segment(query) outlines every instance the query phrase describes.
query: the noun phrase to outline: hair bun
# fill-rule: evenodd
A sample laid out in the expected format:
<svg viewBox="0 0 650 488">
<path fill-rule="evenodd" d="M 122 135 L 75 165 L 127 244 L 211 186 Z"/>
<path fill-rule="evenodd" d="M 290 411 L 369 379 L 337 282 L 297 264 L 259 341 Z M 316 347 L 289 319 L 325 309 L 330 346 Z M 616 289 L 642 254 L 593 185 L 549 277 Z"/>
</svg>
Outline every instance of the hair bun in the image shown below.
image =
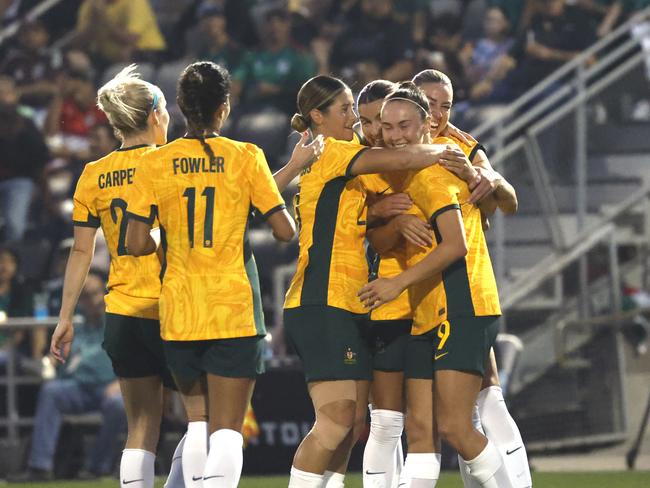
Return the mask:
<svg viewBox="0 0 650 488">
<path fill-rule="evenodd" d="M 303 132 L 309 129 L 309 125 L 307 121 L 303 115 L 296 113 L 291 117 L 291 127 L 298 132 Z"/>
</svg>

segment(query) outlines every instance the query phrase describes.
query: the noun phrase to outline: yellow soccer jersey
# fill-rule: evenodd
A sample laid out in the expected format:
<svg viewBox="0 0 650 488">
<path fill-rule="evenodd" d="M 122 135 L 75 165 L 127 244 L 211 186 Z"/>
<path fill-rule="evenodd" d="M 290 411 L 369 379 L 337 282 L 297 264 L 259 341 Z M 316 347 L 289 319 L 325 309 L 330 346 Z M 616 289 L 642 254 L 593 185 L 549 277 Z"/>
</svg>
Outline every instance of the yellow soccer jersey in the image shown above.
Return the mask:
<svg viewBox="0 0 650 488">
<path fill-rule="evenodd" d="M 369 246 L 370 268 L 371 276 L 387 278 L 396 276 L 407 268 L 406 246 L 401 244 L 382 256 L 377 255 Z M 411 319 L 413 316 L 410 301 L 408 288 L 397 298 L 372 311 L 370 315 L 372 320 L 398 320 Z M 395 193 L 389 182 L 382 174 L 367 174 L 359 177 L 366 192 L 384 195 L 390 195 Z M 415 205 L 407 212 L 417 215 L 426 220 Z"/>
<path fill-rule="evenodd" d="M 303 305 L 326 305 L 361 314 L 367 312 L 356 294 L 367 281 L 368 269 L 364 248 L 365 226 L 365 195 L 359 179 L 352 176 L 349 171 L 357 157 L 368 148 L 356 143 L 327 138 L 322 156 L 300 175 L 299 191 L 294 200 L 296 218 L 300 224 L 299 237 L 300 248 L 297 269 L 286 296 L 285 308 L 293 308 Z"/>
<path fill-rule="evenodd" d="M 501 314 L 496 283 L 482 227 L 480 210 L 474 205 L 468 203 L 470 192 L 465 182 L 436 164 L 435 165 L 415 173 L 408 185 L 407 191 L 415 203 L 429 220 L 433 228 L 436 239 L 431 250 L 424 251 L 420 248 L 407 244 L 408 265 L 412 266 L 426 256 L 440 241 L 440 235 L 434 219 L 443 212 L 454 209 L 461 209 L 468 249 L 467 256 L 452 264 L 440 274 L 411 288 L 411 303 L 415 311 L 412 334 L 417 335 L 425 333 L 434 328 L 449 317 L 460 316 L 488 316 Z M 438 138 L 433 143 L 451 143 L 450 139 Z"/>
<path fill-rule="evenodd" d="M 153 149 L 146 145 L 116 150 L 98 161 L 87 163 L 78 182 L 74 196 L 73 221 L 75 226 L 102 227 L 111 258 L 109 276 L 107 287 L 108 293 L 105 298 L 107 312 L 123 315 L 151 319 L 158 319 L 158 302 L 160 294 L 160 264 L 156 255 L 136 258 L 127 254 L 125 243 L 127 223 L 126 218 L 129 188 L 133 186 L 135 175 L 142 170 L 142 156 Z"/>
<path fill-rule="evenodd" d="M 213 136 L 206 139 L 215 156 L 211 161 L 197 138 L 181 138 L 147 154 L 143 160 L 144 171 L 138 172 L 129 199 L 129 218 L 147 219 L 152 204 L 156 210 L 161 229 L 161 242 L 165 256 L 160 304 L 161 334 L 164 340 L 187 341 L 249 337 L 265 333 L 263 322 L 255 320 L 252 289 L 244 265 L 244 240 L 250 206 L 254 205 L 265 218 L 286 207 L 274 181 L 262 150 L 252 144 L 238 142 L 222 137 Z"/>
</svg>

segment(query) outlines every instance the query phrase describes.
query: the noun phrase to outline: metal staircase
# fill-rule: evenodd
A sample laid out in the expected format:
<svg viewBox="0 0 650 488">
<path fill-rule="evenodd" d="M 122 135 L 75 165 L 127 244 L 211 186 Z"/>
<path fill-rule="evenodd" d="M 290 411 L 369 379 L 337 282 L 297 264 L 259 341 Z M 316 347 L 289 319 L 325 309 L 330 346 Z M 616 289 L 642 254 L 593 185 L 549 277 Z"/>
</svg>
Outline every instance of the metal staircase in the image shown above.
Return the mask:
<svg viewBox="0 0 650 488">
<path fill-rule="evenodd" d="M 645 84 L 645 98 L 650 92 L 644 73 L 644 62 L 650 66 L 650 52 L 642 50 L 644 43 L 633 33 L 641 30 L 634 26 L 650 22 L 650 9 L 646 9 L 512 103 L 495 119 L 488 120 L 470 132 L 489 148 L 491 163 L 515 185 L 520 203 L 518 215 L 509 218 L 495 215 L 488 239 L 502 298 L 504 328 L 520 337 L 526 347 L 511 383 L 513 411 L 532 450 L 557 449 L 621 441 L 626 435 L 623 347 L 618 327 L 577 327 L 573 325 L 593 323 L 593 317 L 620 312 L 622 281 L 641 269 L 647 270 L 650 244 L 650 124 L 633 123 L 616 114 L 617 101 L 629 96 L 628 91 Z M 570 323 L 572 334 L 561 334 Z M 604 109 L 609 116 L 593 116 Z"/>
</svg>

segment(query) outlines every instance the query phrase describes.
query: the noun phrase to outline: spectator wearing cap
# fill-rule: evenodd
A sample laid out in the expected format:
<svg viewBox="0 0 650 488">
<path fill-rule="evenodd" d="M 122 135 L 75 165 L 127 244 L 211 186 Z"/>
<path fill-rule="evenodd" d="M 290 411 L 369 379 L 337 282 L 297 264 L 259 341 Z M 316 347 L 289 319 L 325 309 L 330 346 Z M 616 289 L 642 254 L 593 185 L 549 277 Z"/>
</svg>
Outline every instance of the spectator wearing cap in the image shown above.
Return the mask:
<svg viewBox="0 0 650 488">
<path fill-rule="evenodd" d="M 42 173 L 42 169 L 49 159 L 49 152 L 42 134 L 31 120 L 20 113 L 18 102 L 18 93 L 12 79 L 7 77 L 0 77 L 0 154 L 0 215 L 4 221 L 3 236 L 3 241 L 18 241 L 22 239 L 27 226 L 29 210 L 36 181 Z"/>
<path fill-rule="evenodd" d="M 393 0 L 361 0 L 361 16 L 358 21 L 349 25 L 339 36 L 334 43 L 331 53 L 330 62 L 331 68 L 346 79 L 353 79 L 362 84 L 378 78 L 382 78 L 394 81 L 410 78 L 413 72 L 413 46 L 407 29 L 393 18 Z"/>
<path fill-rule="evenodd" d="M 21 102 L 30 106 L 39 107 L 46 106 L 57 90 L 57 86 L 54 80 L 57 72 L 61 65 L 61 56 L 58 50 L 49 48 L 49 33 L 41 22 L 36 19 L 23 25 L 19 32 L 17 45 L 11 49 L 4 60 L 0 65 L 0 73 L 13 79 L 18 88 Z"/>
<path fill-rule="evenodd" d="M 79 10 L 76 31 L 76 43 L 89 46 L 94 59 L 100 66 L 104 66 L 115 63 L 125 63 L 135 60 L 149 60 L 165 49 L 166 45 L 157 23 L 156 17 L 148 0 L 85 0 Z"/>
<path fill-rule="evenodd" d="M 293 111 L 295 103 L 295 94 L 303 82 L 316 73 L 316 63 L 311 55 L 292 45 L 291 32 L 292 23 L 290 13 L 283 9 L 271 9 L 265 17 L 264 47 L 251 52 L 246 55 L 240 67 L 232 73 L 233 79 L 233 95 L 241 94 L 242 110 L 257 109 L 261 106 L 271 105 L 287 113 Z"/>
<path fill-rule="evenodd" d="M 197 15 L 200 20 L 198 36 L 194 43 L 196 44 L 195 53 L 193 57 L 198 60 L 211 61 L 227 68 L 231 73 L 236 71 L 241 65 L 245 52 L 239 45 L 230 38 L 227 27 L 227 20 L 224 11 L 221 7 L 210 4 L 204 4 L 197 10 Z"/>
</svg>

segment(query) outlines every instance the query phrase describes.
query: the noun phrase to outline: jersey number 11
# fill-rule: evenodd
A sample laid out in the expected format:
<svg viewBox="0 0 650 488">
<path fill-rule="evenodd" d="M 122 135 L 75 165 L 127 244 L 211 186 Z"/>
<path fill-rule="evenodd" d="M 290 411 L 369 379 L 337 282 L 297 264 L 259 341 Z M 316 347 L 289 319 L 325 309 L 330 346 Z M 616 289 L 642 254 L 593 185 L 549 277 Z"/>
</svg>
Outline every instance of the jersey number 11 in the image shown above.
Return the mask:
<svg viewBox="0 0 650 488">
<path fill-rule="evenodd" d="M 214 217 L 215 195 L 215 187 L 206 187 L 201 194 L 206 200 L 206 210 L 203 229 L 203 247 L 210 248 L 213 244 L 213 227 Z M 194 248 L 194 232 L 196 193 L 196 188 L 192 187 L 187 187 L 183 193 L 183 197 L 187 198 L 187 224 L 190 247 Z"/>
</svg>

